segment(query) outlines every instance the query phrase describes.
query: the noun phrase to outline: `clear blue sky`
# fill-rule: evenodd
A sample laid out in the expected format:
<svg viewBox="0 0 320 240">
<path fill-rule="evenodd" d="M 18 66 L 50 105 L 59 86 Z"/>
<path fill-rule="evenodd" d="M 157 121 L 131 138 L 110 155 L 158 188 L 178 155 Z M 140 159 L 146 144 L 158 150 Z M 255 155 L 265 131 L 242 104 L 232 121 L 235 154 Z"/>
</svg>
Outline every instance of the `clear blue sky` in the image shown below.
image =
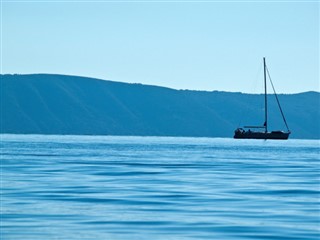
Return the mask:
<svg viewBox="0 0 320 240">
<path fill-rule="evenodd" d="M 254 92 L 262 92 L 262 57 L 266 56 L 270 72 L 276 88 L 281 93 L 294 93 L 312 90 L 319 92 L 319 2 L 315 1 L 288 2 L 264 1 L 196 1 L 155 2 L 131 1 L 88 1 L 84 2 L 74 1 L 2 1 L 2 73 L 52 73 L 85 76 L 112 80 L 165 86 L 178 89 L 185 89 Z"/>
</svg>

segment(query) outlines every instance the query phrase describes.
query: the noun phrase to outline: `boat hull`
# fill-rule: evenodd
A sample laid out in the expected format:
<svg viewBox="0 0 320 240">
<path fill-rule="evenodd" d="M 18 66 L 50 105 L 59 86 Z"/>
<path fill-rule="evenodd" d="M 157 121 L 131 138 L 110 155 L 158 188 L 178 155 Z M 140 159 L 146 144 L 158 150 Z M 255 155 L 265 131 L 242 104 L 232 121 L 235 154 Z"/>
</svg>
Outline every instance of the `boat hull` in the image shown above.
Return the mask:
<svg viewBox="0 0 320 240">
<path fill-rule="evenodd" d="M 258 132 L 250 131 L 246 131 L 244 132 L 235 132 L 234 138 L 237 139 L 263 139 L 282 140 L 286 140 L 289 138 L 290 132 L 274 131 L 276 132 Z"/>
</svg>

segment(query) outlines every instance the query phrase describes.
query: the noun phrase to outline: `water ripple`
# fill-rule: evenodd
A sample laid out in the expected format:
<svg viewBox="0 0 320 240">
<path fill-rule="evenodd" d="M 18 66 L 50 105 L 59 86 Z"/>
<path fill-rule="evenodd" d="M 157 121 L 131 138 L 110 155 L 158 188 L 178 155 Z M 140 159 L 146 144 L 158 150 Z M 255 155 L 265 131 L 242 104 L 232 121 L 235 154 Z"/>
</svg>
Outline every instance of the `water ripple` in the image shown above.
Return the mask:
<svg viewBox="0 0 320 240">
<path fill-rule="evenodd" d="M 188 239 L 291 239 L 316 240 L 320 239 L 320 186 L 319 141 L 296 140 L 282 141 L 262 141 L 198 138 L 145 137 L 60 136 L 21 135 L 1 135 L 1 239 Z"/>
</svg>

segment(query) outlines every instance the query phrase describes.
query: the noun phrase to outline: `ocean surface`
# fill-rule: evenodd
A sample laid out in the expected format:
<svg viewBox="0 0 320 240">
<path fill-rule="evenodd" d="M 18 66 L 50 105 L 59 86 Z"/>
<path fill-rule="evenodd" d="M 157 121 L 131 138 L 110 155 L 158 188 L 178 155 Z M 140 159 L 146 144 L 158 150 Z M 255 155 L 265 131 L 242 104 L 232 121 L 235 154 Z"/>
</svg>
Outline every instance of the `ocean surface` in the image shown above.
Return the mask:
<svg viewBox="0 0 320 240">
<path fill-rule="evenodd" d="M 320 147 L 318 140 L 290 140 L 286 141 L 242 140 L 210 138 L 81 136 L 10 135 L 1 135 L 1 239 L 131 239 L 286 239 L 320 240 Z"/>
</svg>

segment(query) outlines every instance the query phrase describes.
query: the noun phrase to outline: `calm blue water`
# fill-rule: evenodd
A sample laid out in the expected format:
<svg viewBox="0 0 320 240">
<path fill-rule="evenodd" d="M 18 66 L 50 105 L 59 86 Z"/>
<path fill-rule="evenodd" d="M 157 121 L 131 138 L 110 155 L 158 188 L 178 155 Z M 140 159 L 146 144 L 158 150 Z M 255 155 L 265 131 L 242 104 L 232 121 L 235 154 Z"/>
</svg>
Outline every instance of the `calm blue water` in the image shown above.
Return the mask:
<svg viewBox="0 0 320 240">
<path fill-rule="evenodd" d="M 273 141 L 196 138 L 68 136 L 14 135 L 1 135 L 1 239 L 160 239 L 320 239 L 320 182 L 319 141 L 303 140 Z"/>
</svg>

